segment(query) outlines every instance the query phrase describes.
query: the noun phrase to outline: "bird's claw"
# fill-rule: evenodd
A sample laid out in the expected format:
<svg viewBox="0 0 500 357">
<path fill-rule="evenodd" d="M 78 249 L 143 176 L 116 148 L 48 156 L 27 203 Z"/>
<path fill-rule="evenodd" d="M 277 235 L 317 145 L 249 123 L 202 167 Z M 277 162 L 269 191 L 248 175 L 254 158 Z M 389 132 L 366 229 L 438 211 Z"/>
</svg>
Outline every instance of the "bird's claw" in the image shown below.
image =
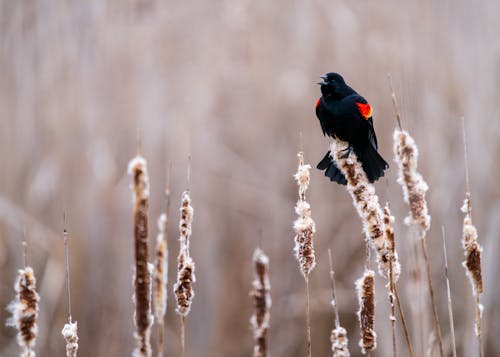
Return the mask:
<svg viewBox="0 0 500 357">
<path fill-rule="evenodd" d="M 352 146 L 348 146 L 348 147 L 340 151 L 343 153 L 341 157 L 342 159 L 346 159 L 352 151 L 353 150 Z"/>
</svg>

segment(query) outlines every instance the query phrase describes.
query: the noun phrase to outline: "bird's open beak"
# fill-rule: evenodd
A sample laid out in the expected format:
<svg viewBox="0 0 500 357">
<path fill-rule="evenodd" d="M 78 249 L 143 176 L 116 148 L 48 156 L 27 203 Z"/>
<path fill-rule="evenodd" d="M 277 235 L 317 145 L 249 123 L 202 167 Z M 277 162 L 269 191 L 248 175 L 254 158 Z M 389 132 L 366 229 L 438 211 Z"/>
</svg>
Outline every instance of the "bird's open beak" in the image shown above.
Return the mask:
<svg viewBox="0 0 500 357">
<path fill-rule="evenodd" d="M 327 78 L 327 77 L 328 76 L 324 75 L 319 77 L 324 80 L 321 82 L 316 83 L 319 85 L 327 85 L 328 83 L 326 82 Z"/>
</svg>

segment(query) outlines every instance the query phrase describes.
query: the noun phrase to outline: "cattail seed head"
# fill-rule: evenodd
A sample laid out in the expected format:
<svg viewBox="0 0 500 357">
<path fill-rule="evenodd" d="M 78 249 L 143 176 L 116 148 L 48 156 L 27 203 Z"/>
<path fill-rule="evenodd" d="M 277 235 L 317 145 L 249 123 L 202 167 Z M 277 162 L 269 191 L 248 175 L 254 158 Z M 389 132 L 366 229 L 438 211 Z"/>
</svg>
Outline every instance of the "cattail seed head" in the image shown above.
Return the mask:
<svg viewBox="0 0 500 357">
<path fill-rule="evenodd" d="M 155 264 L 154 279 L 155 283 L 154 300 L 155 304 L 154 305 L 155 319 L 160 322 L 163 322 L 167 307 L 167 294 L 168 262 L 168 243 L 166 238 L 167 230 L 167 217 L 165 213 L 162 213 L 158 219 L 158 231 L 159 231 L 156 242 L 155 255 Z"/>
<path fill-rule="evenodd" d="M 346 178 L 347 182 L 347 189 L 353 199 L 353 203 L 359 215 L 363 222 L 364 231 L 366 239 L 377 254 L 378 266 L 380 274 L 385 277 L 389 276 L 389 257 L 390 253 L 385 235 L 385 229 L 383 213 L 374 187 L 368 180 L 364 171 L 353 150 L 350 150 L 346 156 L 345 149 L 348 144 L 335 138 L 330 147 L 332 157 Z"/>
<path fill-rule="evenodd" d="M 376 336 L 374 324 L 375 324 L 375 291 L 374 272 L 371 270 L 365 270 L 363 277 L 357 280 L 356 284 L 360 309 L 358 313 L 358 317 L 360 322 L 361 334 L 361 339 L 359 343 L 363 354 L 372 351 L 376 348 Z"/>
<path fill-rule="evenodd" d="M 471 215 L 471 204 L 469 195 L 468 194 L 461 209 L 465 215 L 463 225 L 463 238 L 462 243 L 466 260 L 462 263 L 466 270 L 472 285 L 474 294 L 478 296 L 483 292 L 481 261 L 481 257 L 482 247 L 479 245 L 478 238 L 477 228 L 473 225 Z"/>
<path fill-rule="evenodd" d="M 269 259 L 261 249 L 257 248 L 254 252 L 253 256 L 254 270 L 255 268 L 254 275 L 253 288 L 250 293 L 254 304 L 254 313 L 250 320 L 254 335 L 254 357 L 264 357 L 268 355 L 267 338 L 267 333 L 269 328 L 270 316 L 270 309 L 272 303 L 270 293 L 271 288 L 268 275 L 269 269 Z"/>
<path fill-rule="evenodd" d="M 14 288 L 16 292 L 15 300 L 9 304 L 8 309 L 13 315 L 7 322 L 8 325 L 16 327 L 18 331 L 17 338 L 18 345 L 23 348 L 22 357 L 34 357 L 35 353 L 33 350 L 38 332 L 38 327 L 36 321 L 38 317 L 39 308 L 38 303 L 40 298 L 36 290 L 36 280 L 32 267 L 26 267 L 23 269 L 18 270 L 18 276 Z"/>
<path fill-rule="evenodd" d="M 392 267 L 393 283 L 397 282 L 400 274 L 401 269 L 396 249 L 394 229 L 393 230 L 392 224 L 395 220 L 394 216 L 392 216 L 389 208 L 389 204 L 387 202 L 383 209 L 384 217 L 385 233 L 387 241 L 387 246 L 390 254 L 388 256 Z"/>
<path fill-rule="evenodd" d="M 78 341 L 79 339 L 77 333 L 77 321 L 73 322 L 70 322 L 64 325 L 62 332 L 62 334 L 66 342 L 66 353 L 67 357 L 76 357 L 78 348 Z"/>
<path fill-rule="evenodd" d="M 297 172 L 294 176 L 298 185 L 299 199 L 295 207 L 295 210 L 298 216 L 297 220 L 294 223 L 294 229 L 296 233 L 295 238 L 295 245 L 294 249 L 295 255 L 299 263 L 300 270 L 306 278 L 314 268 L 316 263 L 315 260 L 315 253 L 313 243 L 313 238 L 315 231 L 315 223 L 311 217 L 311 209 L 310 205 L 306 200 L 306 192 L 309 186 L 310 180 L 310 165 L 304 165 L 303 154 L 301 151 L 298 155 L 299 159 L 299 164 Z"/>
<path fill-rule="evenodd" d="M 181 206 L 180 210 L 181 216 L 179 225 L 180 231 L 180 249 L 177 262 L 177 280 L 174 286 L 174 293 L 177 303 L 176 312 L 180 315 L 186 317 L 189 313 L 194 295 L 194 291 L 192 285 L 196 280 L 194 272 L 195 270 L 195 265 L 189 253 L 189 241 L 191 234 L 191 228 L 193 216 L 193 209 L 191 205 L 191 201 L 189 191 L 185 191 L 182 195 Z"/>
<path fill-rule="evenodd" d="M 147 357 L 151 355 L 150 337 L 153 320 L 151 313 L 151 288 L 152 282 L 151 275 L 152 271 L 148 262 L 148 219 L 149 197 L 149 180 L 146 161 L 143 157 L 138 156 L 131 160 L 128 167 L 128 171 L 132 178 L 134 229 L 135 263 L 134 276 L 134 282 L 135 322 L 136 330 L 134 335 L 137 342 L 137 346 L 134 352 L 135 356 Z"/>
<path fill-rule="evenodd" d="M 428 187 L 421 174 L 417 172 L 418 149 L 414 140 L 407 131 L 396 128 L 393 135 L 395 160 L 399 168 L 399 172 L 398 183 L 402 186 L 405 200 L 409 205 L 410 209 L 410 215 L 404 220 L 407 225 L 417 224 L 424 232 L 430 229 L 431 218 L 428 212 L 427 203 L 425 197 Z"/>
<path fill-rule="evenodd" d="M 333 353 L 333 357 L 351 357 L 348 348 L 348 343 L 347 332 L 344 328 L 339 326 L 339 327 L 332 330 L 331 335 L 331 348 Z"/>
</svg>

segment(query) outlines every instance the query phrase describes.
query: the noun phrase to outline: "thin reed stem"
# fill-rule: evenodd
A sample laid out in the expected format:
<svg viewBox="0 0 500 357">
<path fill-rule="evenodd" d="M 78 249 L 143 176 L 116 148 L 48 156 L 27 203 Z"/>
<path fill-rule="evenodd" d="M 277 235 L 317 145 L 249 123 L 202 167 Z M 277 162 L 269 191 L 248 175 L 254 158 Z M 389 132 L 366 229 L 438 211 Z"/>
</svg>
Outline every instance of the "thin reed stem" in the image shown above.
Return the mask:
<svg viewBox="0 0 500 357">
<path fill-rule="evenodd" d="M 444 352 L 442 342 L 441 330 L 440 328 L 437 307 L 435 300 L 435 295 L 433 287 L 431 270 L 430 265 L 427 247 L 425 236 L 425 232 L 421 232 L 420 241 L 422 250 L 424 255 L 426 270 L 428 286 L 431 302 L 433 313 L 433 318 L 434 326 L 437 336 L 438 341 L 438 345 L 441 357 L 444 357 Z"/>
<path fill-rule="evenodd" d="M 181 356 L 184 357 L 185 357 L 185 328 L 186 320 L 184 315 L 181 315 L 180 317 L 181 325 L 180 329 L 181 333 L 180 332 L 181 346 Z"/>
<path fill-rule="evenodd" d="M 409 331 L 407 323 L 404 312 L 402 308 L 400 300 L 398 291 L 397 286 L 398 285 L 394 284 L 394 292 L 398 309 L 401 319 L 403 325 L 403 329 L 408 350 L 409 356 L 412 357 L 414 356 L 413 348 L 412 347 L 411 340 L 409 335 Z"/>
<path fill-rule="evenodd" d="M 309 280 L 308 276 L 305 276 L 305 283 L 306 305 L 306 326 L 307 342 L 307 346 L 306 348 L 308 357 L 311 357 L 311 352 L 312 354 L 311 347 L 311 334 L 310 313 L 310 303 L 309 284 Z"/>
<path fill-rule="evenodd" d="M 442 231 L 443 247 L 445 267 L 445 274 L 447 290 L 448 313 L 449 315 L 450 329 L 452 341 L 452 349 L 453 357 L 457 357 L 456 346 L 456 340 L 455 336 L 454 323 L 452 305 L 450 285 L 448 274 L 448 269 L 447 254 L 445 234 L 444 226 L 442 226 Z"/>
</svg>

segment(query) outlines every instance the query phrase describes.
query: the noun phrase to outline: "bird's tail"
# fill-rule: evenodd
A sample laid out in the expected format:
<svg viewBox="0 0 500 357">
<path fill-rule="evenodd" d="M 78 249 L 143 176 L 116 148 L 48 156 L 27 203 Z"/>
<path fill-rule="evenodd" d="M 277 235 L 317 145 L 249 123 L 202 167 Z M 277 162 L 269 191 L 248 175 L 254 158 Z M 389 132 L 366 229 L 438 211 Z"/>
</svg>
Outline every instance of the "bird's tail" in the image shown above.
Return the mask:
<svg viewBox="0 0 500 357">
<path fill-rule="evenodd" d="M 367 145 L 366 147 L 360 150 L 355 148 L 355 152 L 357 156 L 359 161 L 360 161 L 369 181 L 373 182 L 384 176 L 384 172 L 389 166 L 385 160 L 381 157 L 375 148 L 371 145 Z"/>
<path fill-rule="evenodd" d="M 325 176 L 329 177 L 331 181 L 337 182 L 342 185 L 346 185 L 347 181 L 343 173 L 339 169 L 331 156 L 331 152 L 329 150 L 322 160 L 317 164 L 317 169 L 321 170 L 325 170 Z"/>
</svg>

